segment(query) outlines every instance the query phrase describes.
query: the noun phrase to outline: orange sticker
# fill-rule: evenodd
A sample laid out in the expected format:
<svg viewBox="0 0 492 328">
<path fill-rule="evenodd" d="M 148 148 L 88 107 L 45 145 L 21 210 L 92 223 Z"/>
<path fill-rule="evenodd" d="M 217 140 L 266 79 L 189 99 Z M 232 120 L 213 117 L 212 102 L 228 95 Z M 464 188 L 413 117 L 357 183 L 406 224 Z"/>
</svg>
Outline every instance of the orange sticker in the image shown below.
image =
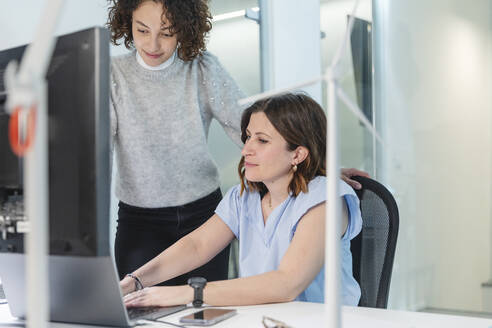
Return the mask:
<svg viewBox="0 0 492 328">
<path fill-rule="evenodd" d="M 22 109 L 20 106 L 15 108 L 10 118 L 9 125 L 9 137 L 10 143 L 12 150 L 17 156 L 21 157 L 25 155 L 32 145 L 34 138 L 35 127 L 36 113 L 36 107 L 34 106 L 29 110 L 27 118 L 27 131 L 26 136 L 23 141 L 20 139 L 19 126 L 19 119 Z"/>
</svg>

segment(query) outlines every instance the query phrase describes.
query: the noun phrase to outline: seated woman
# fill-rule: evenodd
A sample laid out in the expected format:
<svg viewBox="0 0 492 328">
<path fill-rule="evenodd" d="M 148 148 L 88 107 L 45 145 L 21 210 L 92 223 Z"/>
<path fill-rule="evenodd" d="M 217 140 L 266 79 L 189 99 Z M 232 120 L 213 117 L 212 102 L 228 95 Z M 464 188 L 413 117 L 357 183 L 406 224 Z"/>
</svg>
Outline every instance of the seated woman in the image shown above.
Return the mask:
<svg viewBox="0 0 492 328">
<path fill-rule="evenodd" d="M 239 256 L 240 278 L 207 283 L 203 293 L 204 303 L 217 306 L 261 304 L 297 300 L 301 301 L 324 302 L 324 255 L 326 183 L 326 117 L 321 107 L 308 96 L 301 94 L 286 94 L 259 101 L 244 111 L 241 123 L 242 140 L 244 144 L 239 169 L 241 184 L 229 190 L 210 219 L 199 228 L 184 237 L 133 273 L 141 282 L 143 286 L 152 286 L 192 270 L 206 263 L 222 250 L 237 236 L 239 243 Z M 362 224 L 358 199 L 351 187 L 340 180 L 340 196 L 343 203 L 341 221 L 342 304 L 357 306 L 360 296 L 360 289 L 352 274 L 352 260 L 349 241 L 360 232 Z M 193 289 L 188 286 L 152 287 L 135 292 L 135 278 L 128 276 L 121 281 L 122 288 L 127 306 L 166 306 L 190 303 L 193 299 Z"/>
</svg>

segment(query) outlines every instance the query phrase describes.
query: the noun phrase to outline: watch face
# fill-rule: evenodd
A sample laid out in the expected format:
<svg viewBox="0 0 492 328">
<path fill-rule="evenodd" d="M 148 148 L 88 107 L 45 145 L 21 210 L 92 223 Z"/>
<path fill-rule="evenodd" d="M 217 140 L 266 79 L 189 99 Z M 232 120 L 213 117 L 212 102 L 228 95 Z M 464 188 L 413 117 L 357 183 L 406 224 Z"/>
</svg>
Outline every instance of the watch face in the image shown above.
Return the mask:
<svg viewBox="0 0 492 328">
<path fill-rule="evenodd" d="M 204 287 L 206 284 L 206 279 L 202 277 L 193 277 L 189 279 L 188 280 L 188 284 L 193 287 L 195 288 L 198 287 Z"/>
</svg>

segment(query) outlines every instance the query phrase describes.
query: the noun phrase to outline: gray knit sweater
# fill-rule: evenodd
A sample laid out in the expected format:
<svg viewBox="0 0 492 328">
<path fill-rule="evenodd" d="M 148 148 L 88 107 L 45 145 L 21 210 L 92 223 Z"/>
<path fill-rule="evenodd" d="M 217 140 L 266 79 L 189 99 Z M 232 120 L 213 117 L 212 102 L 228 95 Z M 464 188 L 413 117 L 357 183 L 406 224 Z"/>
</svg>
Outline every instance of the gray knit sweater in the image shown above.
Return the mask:
<svg viewBox="0 0 492 328">
<path fill-rule="evenodd" d="M 117 174 L 115 183 L 116 195 L 121 201 L 134 206 L 150 208 L 176 206 L 191 202 L 207 195 L 219 187 L 218 170 L 207 149 L 207 139 L 211 119 L 215 118 L 234 141 L 240 146 L 240 118 L 242 110 L 237 104 L 237 100 L 244 96 L 234 81 L 220 64 L 215 56 L 207 52 L 191 61 L 185 62 L 177 57 L 169 67 L 159 71 L 147 70 L 136 62 L 135 52 L 125 55 L 113 58 L 111 68 L 111 121 L 112 147 L 116 154 Z"/>
</svg>

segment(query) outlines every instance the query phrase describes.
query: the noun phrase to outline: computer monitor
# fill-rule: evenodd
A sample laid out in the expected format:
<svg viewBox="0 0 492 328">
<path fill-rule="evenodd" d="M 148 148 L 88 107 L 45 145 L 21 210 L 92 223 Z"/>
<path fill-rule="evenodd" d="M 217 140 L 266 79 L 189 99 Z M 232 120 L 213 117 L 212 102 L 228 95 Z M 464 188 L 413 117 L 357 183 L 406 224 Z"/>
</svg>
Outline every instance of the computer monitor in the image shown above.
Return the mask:
<svg viewBox="0 0 492 328">
<path fill-rule="evenodd" d="M 96 27 L 58 37 L 47 75 L 48 91 L 48 109 L 49 213 L 49 247 L 51 255 L 100 256 L 109 255 L 109 202 L 110 196 L 109 137 L 109 33 L 106 29 Z M 0 252 L 22 253 L 24 249 L 23 240 L 23 227 L 28 226 L 23 219 L 23 160 L 12 153 L 8 142 L 7 129 L 9 117 L 5 111 L 5 103 L 8 96 L 4 83 L 4 75 L 7 64 L 12 60 L 20 62 L 26 46 L 0 51 Z"/>
<path fill-rule="evenodd" d="M 371 22 L 355 17 L 354 16 L 353 25 L 350 37 L 351 41 L 351 48 L 354 73 L 355 86 L 357 98 L 357 104 L 371 123 L 373 119 L 372 110 L 372 38 L 371 36 L 372 26 Z"/>
</svg>

